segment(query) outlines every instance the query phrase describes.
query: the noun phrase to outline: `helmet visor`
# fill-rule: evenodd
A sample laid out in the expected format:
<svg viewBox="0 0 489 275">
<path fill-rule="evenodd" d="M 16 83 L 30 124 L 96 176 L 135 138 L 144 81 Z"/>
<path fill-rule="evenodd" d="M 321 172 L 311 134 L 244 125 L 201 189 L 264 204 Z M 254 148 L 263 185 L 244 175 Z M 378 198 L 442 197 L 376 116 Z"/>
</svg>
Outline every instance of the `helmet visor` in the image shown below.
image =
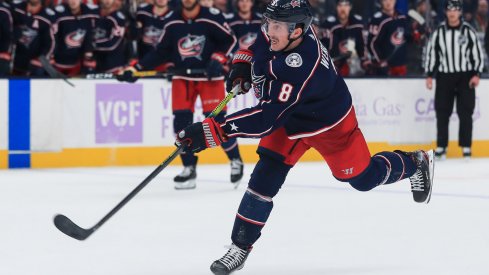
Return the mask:
<svg viewBox="0 0 489 275">
<path fill-rule="evenodd" d="M 289 34 L 293 32 L 296 27 L 296 23 L 287 22 L 283 21 L 280 21 L 276 19 L 268 17 L 266 13 L 263 16 L 262 22 L 262 26 L 263 30 L 267 33 L 271 32 L 276 33 L 281 33 L 281 32 Z"/>
</svg>

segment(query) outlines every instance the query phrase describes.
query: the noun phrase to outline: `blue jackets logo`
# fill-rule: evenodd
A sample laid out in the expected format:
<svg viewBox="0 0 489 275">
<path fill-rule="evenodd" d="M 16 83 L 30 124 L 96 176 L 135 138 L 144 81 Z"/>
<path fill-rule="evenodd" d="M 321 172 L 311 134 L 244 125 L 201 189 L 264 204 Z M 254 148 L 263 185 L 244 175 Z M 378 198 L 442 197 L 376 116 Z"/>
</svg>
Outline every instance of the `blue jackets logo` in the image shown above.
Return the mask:
<svg viewBox="0 0 489 275">
<path fill-rule="evenodd" d="M 205 45 L 206 39 L 204 35 L 196 36 L 198 35 L 192 35 L 188 34 L 188 35 L 182 38 L 178 41 L 178 50 L 182 60 L 193 57 L 197 58 L 198 60 L 202 60 L 202 53 Z"/>
</svg>

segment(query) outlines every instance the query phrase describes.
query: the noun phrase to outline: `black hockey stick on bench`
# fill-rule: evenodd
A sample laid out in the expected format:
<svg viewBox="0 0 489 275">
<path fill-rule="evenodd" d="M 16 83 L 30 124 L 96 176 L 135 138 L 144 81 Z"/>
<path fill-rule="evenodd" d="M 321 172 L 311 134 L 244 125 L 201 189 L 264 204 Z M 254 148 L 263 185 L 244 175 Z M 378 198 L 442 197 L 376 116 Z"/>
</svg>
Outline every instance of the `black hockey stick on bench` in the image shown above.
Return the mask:
<svg viewBox="0 0 489 275">
<path fill-rule="evenodd" d="M 170 75 L 179 75 L 177 74 L 188 75 L 203 74 L 207 71 L 204 69 L 183 69 L 185 70 L 178 71 L 162 72 L 150 70 L 151 71 L 139 71 L 133 72 L 133 76 L 136 77 L 140 78 L 149 77 L 166 77 Z M 89 74 L 85 75 L 86 80 L 87 79 L 115 79 L 117 76 L 117 74 L 111 73 L 92 73 L 94 74 Z"/>
<path fill-rule="evenodd" d="M 53 67 L 49 61 L 46 56 L 42 55 L 39 58 L 40 61 L 42 66 L 47 73 L 48 73 L 51 78 L 59 78 L 63 79 L 66 83 L 73 87 L 75 87 L 75 85 L 68 80 L 69 77 L 58 71 Z"/>
<path fill-rule="evenodd" d="M 86 229 L 82 228 L 63 215 L 57 214 L 54 218 L 54 224 L 63 233 L 77 240 L 84 240 L 86 239 L 99 228 L 116 213 L 135 196 L 181 153 L 186 145 L 186 143 L 182 143 L 182 145 L 178 146 L 170 156 L 165 160 L 149 175 L 132 191 L 107 214 L 97 223 L 93 227 Z M 236 96 L 240 88 L 240 85 L 236 85 L 211 113 L 208 117 L 214 117 L 219 114 L 229 101 L 235 96 Z"/>
</svg>

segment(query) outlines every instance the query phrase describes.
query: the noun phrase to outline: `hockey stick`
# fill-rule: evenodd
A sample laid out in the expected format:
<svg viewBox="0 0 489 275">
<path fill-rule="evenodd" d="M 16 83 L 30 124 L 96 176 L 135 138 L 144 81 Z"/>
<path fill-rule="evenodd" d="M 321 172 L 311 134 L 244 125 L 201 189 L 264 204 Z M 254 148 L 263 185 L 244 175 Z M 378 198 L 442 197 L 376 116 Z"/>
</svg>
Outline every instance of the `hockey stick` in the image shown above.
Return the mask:
<svg viewBox="0 0 489 275">
<path fill-rule="evenodd" d="M 133 72 L 133 76 L 136 77 L 140 78 L 149 77 L 166 77 L 169 75 L 183 74 L 190 75 L 199 74 L 203 74 L 207 71 L 204 69 L 184 69 L 186 70 L 178 71 L 165 72 L 153 71 L 137 71 Z M 87 79 L 113 79 L 117 77 L 117 74 L 113 73 L 95 73 L 93 74 L 89 74 L 85 75 L 86 80 Z"/>
<path fill-rule="evenodd" d="M 426 22 L 425 18 L 423 18 L 423 16 L 415 10 L 414 9 L 410 9 L 408 12 L 408 16 L 415 20 L 416 21 L 421 25 L 424 25 Z"/>
<path fill-rule="evenodd" d="M 43 67 L 50 76 L 52 78 L 59 78 L 63 79 L 66 83 L 73 87 L 75 87 L 75 85 L 68 80 L 68 76 L 67 76 L 62 73 L 58 71 L 53 67 L 49 61 L 46 56 L 42 55 L 39 58 L 41 63 Z"/>
<path fill-rule="evenodd" d="M 97 223 L 93 227 L 86 229 L 80 227 L 64 215 L 58 214 L 54 217 L 54 224 L 63 233 L 73 238 L 81 241 L 86 239 L 99 228 L 116 213 L 135 196 L 180 154 L 187 145 L 187 143 L 183 143 L 177 147 L 171 155 L 165 160 L 149 175 L 132 191 L 107 214 Z M 236 85 L 211 113 L 208 117 L 213 117 L 217 116 L 232 98 L 235 97 L 240 89 L 240 85 Z"/>
<path fill-rule="evenodd" d="M 350 58 L 352 56 L 352 52 L 350 51 L 345 52 L 347 53 L 343 53 L 335 57 L 331 58 L 332 62 L 335 62 Z"/>
</svg>

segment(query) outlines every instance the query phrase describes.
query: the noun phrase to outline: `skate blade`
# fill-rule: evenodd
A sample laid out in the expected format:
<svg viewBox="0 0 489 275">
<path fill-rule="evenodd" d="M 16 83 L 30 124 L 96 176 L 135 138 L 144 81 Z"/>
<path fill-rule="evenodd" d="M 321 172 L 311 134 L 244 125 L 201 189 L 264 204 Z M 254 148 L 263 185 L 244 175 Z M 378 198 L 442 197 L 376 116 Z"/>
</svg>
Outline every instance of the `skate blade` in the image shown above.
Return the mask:
<svg viewBox="0 0 489 275">
<path fill-rule="evenodd" d="M 430 201 L 433 189 L 434 175 L 434 167 L 435 163 L 434 150 L 429 150 L 429 151 L 425 153 L 428 155 L 429 164 L 430 176 L 430 190 L 427 198 L 425 202 L 425 204 L 428 204 Z"/>
<path fill-rule="evenodd" d="M 233 183 L 235 191 L 237 188 L 238 188 L 241 182 L 241 179 L 237 181 L 238 182 Z"/>
<path fill-rule="evenodd" d="M 196 183 L 194 179 L 192 180 L 190 180 L 181 185 L 175 185 L 174 188 L 176 190 L 191 190 L 196 188 Z"/>
</svg>

